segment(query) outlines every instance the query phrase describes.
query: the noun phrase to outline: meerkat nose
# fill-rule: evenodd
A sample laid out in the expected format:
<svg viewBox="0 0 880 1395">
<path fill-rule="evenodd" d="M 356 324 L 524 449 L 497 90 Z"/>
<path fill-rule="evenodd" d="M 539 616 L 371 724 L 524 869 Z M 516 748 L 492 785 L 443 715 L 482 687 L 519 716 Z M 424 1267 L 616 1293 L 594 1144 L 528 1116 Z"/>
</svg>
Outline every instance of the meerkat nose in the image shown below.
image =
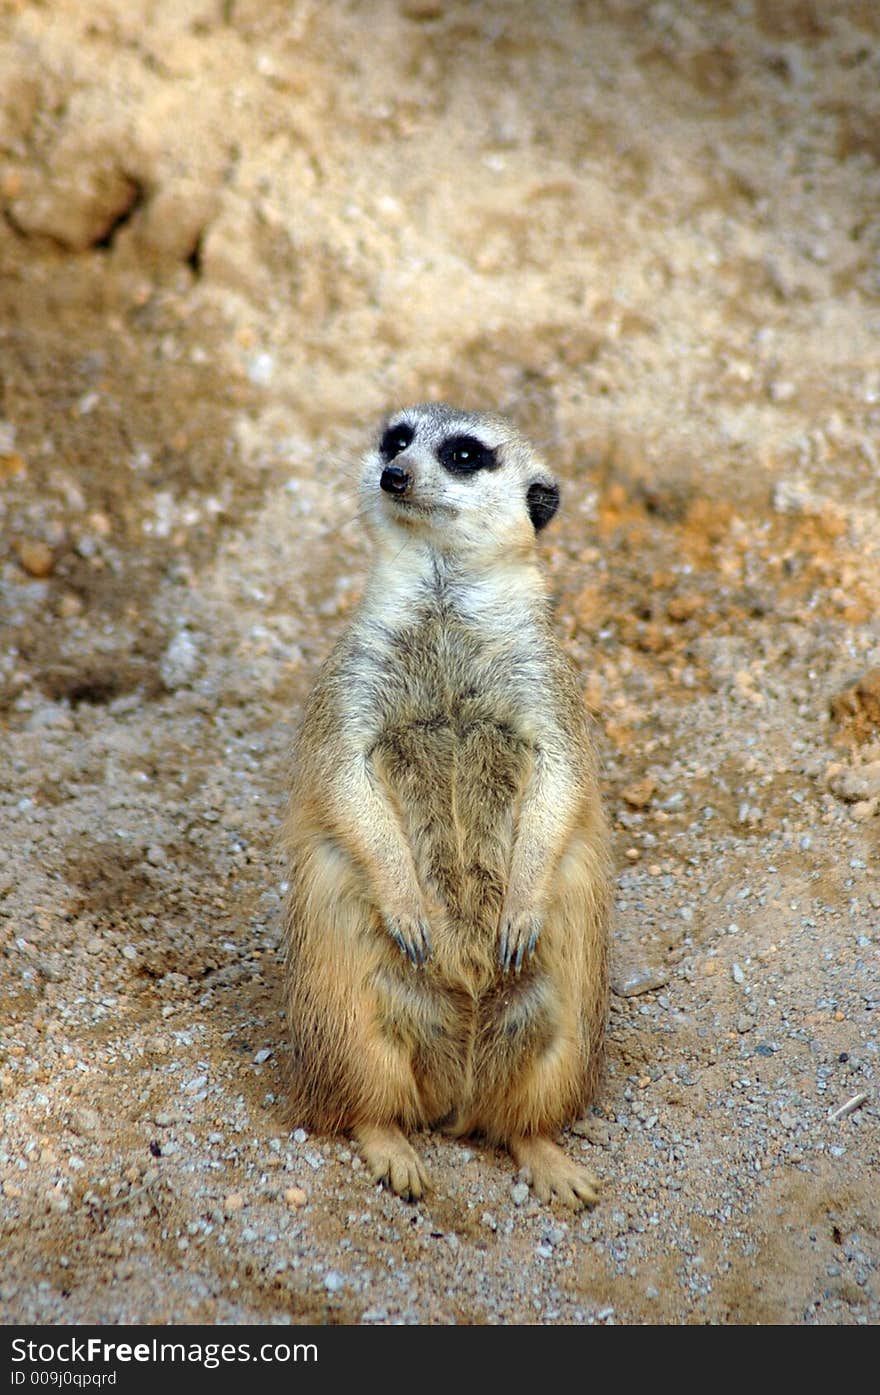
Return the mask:
<svg viewBox="0 0 880 1395">
<path fill-rule="evenodd" d="M 388 465 L 383 469 L 380 479 L 380 486 L 383 491 L 390 494 L 399 495 L 404 494 L 409 488 L 411 481 L 411 475 L 405 470 L 395 465 Z"/>
</svg>

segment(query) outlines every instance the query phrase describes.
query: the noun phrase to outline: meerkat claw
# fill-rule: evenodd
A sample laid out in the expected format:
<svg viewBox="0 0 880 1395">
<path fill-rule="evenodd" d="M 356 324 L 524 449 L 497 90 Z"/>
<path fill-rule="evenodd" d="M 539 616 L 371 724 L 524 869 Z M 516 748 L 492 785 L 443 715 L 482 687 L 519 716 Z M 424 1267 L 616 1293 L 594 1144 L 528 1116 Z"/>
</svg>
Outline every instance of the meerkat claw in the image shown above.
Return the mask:
<svg viewBox="0 0 880 1395">
<path fill-rule="evenodd" d="M 540 935 L 541 927 L 539 920 L 535 915 L 507 919 L 500 935 L 499 954 L 499 962 L 504 973 L 512 971 L 517 975 L 521 972 L 524 961 L 533 955 Z"/>
<path fill-rule="evenodd" d="M 427 925 L 421 920 L 408 920 L 402 921 L 395 918 L 386 922 L 389 935 L 415 968 L 425 967 L 432 951 L 430 937 Z"/>
<path fill-rule="evenodd" d="M 391 938 L 401 951 L 402 955 L 407 956 L 408 951 L 407 946 L 402 935 L 389 925 L 388 932 Z"/>
<path fill-rule="evenodd" d="M 416 924 L 416 933 L 418 938 L 414 939 L 414 943 L 418 957 L 420 966 L 424 967 L 427 963 L 432 951 L 430 936 L 427 924 L 423 921 L 419 920 Z"/>
</svg>

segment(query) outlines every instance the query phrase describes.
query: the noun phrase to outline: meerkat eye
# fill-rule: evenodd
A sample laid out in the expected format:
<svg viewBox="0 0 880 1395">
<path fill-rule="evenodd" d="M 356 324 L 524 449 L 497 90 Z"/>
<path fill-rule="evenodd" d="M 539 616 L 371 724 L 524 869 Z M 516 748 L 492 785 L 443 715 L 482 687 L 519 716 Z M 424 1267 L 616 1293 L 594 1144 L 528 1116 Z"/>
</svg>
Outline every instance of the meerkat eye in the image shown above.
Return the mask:
<svg viewBox="0 0 880 1395">
<path fill-rule="evenodd" d="M 455 473 L 468 473 L 482 469 L 495 469 L 498 464 L 496 453 L 473 436 L 460 435 L 449 438 L 442 443 L 437 452 L 440 463 L 448 470 Z"/>
<path fill-rule="evenodd" d="M 396 426 L 389 427 L 384 433 L 380 441 L 379 450 L 382 457 L 387 463 L 408 448 L 414 438 L 414 429 L 406 423 L 402 423 Z"/>
<path fill-rule="evenodd" d="M 560 492 L 557 485 L 540 481 L 535 481 L 529 486 L 526 497 L 527 510 L 535 531 L 538 532 L 548 524 L 555 514 L 559 506 L 560 498 Z"/>
</svg>

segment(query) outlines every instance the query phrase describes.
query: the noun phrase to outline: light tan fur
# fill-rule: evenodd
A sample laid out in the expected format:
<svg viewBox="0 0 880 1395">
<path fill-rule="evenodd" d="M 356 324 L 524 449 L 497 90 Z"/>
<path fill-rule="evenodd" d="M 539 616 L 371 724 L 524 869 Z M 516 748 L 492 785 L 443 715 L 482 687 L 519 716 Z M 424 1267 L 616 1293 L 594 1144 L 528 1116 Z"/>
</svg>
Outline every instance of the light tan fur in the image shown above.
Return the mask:
<svg viewBox="0 0 880 1395">
<path fill-rule="evenodd" d="M 575 677 L 553 634 L 526 496 L 530 485 L 554 486 L 543 463 L 505 420 L 433 404 L 396 413 L 383 426 L 408 428 L 415 438 L 391 463 L 407 475 L 406 498 L 385 493 L 378 482 L 387 463 L 374 448 L 366 457 L 360 491 L 375 555 L 360 610 L 322 669 L 308 703 L 299 737 L 285 839 L 290 861 L 287 918 L 287 999 L 293 1046 L 291 1101 L 296 1120 L 324 1132 L 350 1131 L 357 1140 L 373 1174 L 401 1195 L 417 1199 L 428 1185 L 424 1168 L 402 1131 L 438 1125 L 456 1136 L 475 1133 L 508 1149 L 539 1197 L 577 1206 L 596 1201 L 597 1181 L 552 1140 L 587 1105 L 597 1085 L 606 1012 L 609 857 L 587 718 Z M 495 451 L 496 468 L 452 474 L 437 458 L 441 443 L 465 433 Z"/>
</svg>

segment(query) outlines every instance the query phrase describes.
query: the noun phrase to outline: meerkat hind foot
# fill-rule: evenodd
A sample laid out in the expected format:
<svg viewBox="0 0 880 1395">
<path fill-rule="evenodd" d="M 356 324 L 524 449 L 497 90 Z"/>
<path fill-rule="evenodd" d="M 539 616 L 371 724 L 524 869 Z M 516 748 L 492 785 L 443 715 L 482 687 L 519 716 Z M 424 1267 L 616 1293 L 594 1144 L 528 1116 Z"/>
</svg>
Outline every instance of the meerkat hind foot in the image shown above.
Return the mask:
<svg viewBox="0 0 880 1395">
<path fill-rule="evenodd" d="M 396 1194 L 409 1201 L 418 1201 L 429 1186 L 428 1177 L 424 1167 L 415 1151 L 399 1129 L 394 1126 L 380 1126 L 364 1125 L 354 1129 L 354 1137 L 361 1149 L 374 1181 L 378 1181 L 386 1185 Z"/>
<path fill-rule="evenodd" d="M 521 1136 L 511 1140 L 508 1147 L 525 1181 L 530 1184 L 538 1199 L 544 1204 L 554 1197 L 571 1209 L 593 1206 L 599 1199 L 600 1182 L 588 1169 L 570 1159 L 560 1147 L 549 1139 L 536 1136 Z"/>
</svg>

